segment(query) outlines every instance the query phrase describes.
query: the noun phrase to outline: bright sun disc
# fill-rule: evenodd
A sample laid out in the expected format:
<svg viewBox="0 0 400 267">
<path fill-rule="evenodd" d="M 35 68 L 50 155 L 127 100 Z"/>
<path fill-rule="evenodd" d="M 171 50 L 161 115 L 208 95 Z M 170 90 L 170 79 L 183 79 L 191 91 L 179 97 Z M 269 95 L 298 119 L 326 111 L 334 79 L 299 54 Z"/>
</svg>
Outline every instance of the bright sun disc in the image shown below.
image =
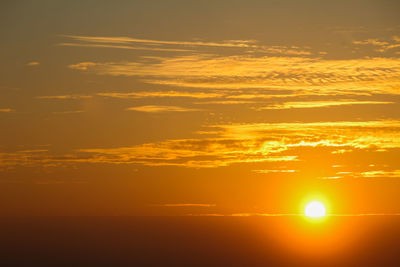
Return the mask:
<svg viewBox="0 0 400 267">
<path fill-rule="evenodd" d="M 308 203 L 305 208 L 305 216 L 313 218 L 319 218 L 325 216 L 326 211 L 325 207 L 321 202 L 317 201 L 313 201 L 313 202 Z"/>
</svg>

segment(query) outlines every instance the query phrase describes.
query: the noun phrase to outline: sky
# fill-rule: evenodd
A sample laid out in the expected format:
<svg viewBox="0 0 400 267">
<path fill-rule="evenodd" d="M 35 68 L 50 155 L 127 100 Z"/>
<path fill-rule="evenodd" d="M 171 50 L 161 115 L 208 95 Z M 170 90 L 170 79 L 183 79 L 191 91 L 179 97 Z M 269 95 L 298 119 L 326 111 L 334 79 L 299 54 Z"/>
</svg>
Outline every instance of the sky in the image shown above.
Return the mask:
<svg viewBox="0 0 400 267">
<path fill-rule="evenodd" d="M 263 215 L 271 216 L 298 214 L 306 202 L 313 199 L 323 200 L 330 215 L 398 215 L 400 211 L 400 33 L 400 2 L 387 0 L 289 1 L 184 1 L 172 0 L 126 1 L 48 1 L 2 1 L 0 5 L 1 36 L 0 51 L 0 207 L 1 215 L 166 215 L 232 216 Z"/>
</svg>

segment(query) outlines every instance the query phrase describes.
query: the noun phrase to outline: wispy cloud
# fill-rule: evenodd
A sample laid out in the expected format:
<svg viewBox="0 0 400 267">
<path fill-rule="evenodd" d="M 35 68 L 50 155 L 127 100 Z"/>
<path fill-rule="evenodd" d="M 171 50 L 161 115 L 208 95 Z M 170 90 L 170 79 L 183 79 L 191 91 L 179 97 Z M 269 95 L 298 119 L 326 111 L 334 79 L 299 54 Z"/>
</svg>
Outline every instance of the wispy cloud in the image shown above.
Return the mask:
<svg viewBox="0 0 400 267">
<path fill-rule="evenodd" d="M 328 154 L 343 149 L 345 154 L 354 151 L 374 152 L 400 148 L 400 121 L 381 120 L 383 121 L 344 121 L 300 123 L 260 123 L 216 125 L 207 127 L 213 137 L 204 137 L 204 133 L 198 138 L 170 140 L 125 147 L 107 148 L 83 148 L 66 155 L 58 155 L 45 154 L 39 155 L 26 153 L 0 154 L 0 164 L 14 164 L 85 163 L 128 164 L 140 164 L 150 166 L 177 166 L 197 168 L 205 168 L 227 166 L 237 163 L 246 163 L 292 161 L 302 160 L 302 149 L 324 149 Z M 364 173 L 363 175 L 376 176 L 382 173 Z"/>
<path fill-rule="evenodd" d="M 128 98 L 126 99 L 132 98 L 136 99 L 143 98 L 170 97 L 174 97 L 193 98 L 203 99 L 204 98 L 216 98 L 224 96 L 224 94 L 222 93 L 204 92 L 194 92 L 174 91 L 141 91 L 143 92 L 138 92 L 120 93 L 116 92 L 104 93 L 97 93 L 97 95 L 106 97 L 117 98 L 123 98 L 121 99 Z"/>
<path fill-rule="evenodd" d="M 390 178 L 400 178 L 400 170 L 384 171 L 386 170 L 375 170 L 377 171 L 373 171 L 361 172 L 359 175 L 360 177 L 371 178 L 385 177 Z"/>
<path fill-rule="evenodd" d="M 155 113 L 172 112 L 184 112 L 201 111 L 198 109 L 194 109 L 181 107 L 175 106 L 165 106 L 151 105 L 147 105 L 145 106 L 131 107 L 126 109 L 126 110 L 131 111 L 135 111 L 151 113 Z"/>
<path fill-rule="evenodd" d="M 144 77 L 143 81 L 148 83 L 184 87 L 227 89 L 244 89 L 253 88 L 273 90 L 288 90 L 298 94 L 320 94 L 327 95 L 350 94 L 372 94 L 376 93 L 391 94 L 400 94 L 397 89 L 400 84 L 400 59 L 394 58 L 369 58 L 342 60 L 332 60 L 317 58 L 293 57 L 284 57 L 226 56 L 204 55 L 191 55 L 189 56 L 143 58 L 143 61 L 131 62 L 106 62 L 102 63 L 94 62 L 83 62 L 70 65 L 72 69 L 87 71 L 102 75 Z"/>
<path fill-rule="evenodd" d="M 69 65 L 68 67 L 72 69 L 81 70 L 87 70 L 92 67 L 96 67 L 97 65 L 97 63 L 93 62 L 79 62 L 81 63 L 73 64 Z"/>
<path fill-rule="evenodd" d="M 170 203 L 168 204 L 151 204 L 150 206 L 167 207 L 214 207 L 217 205 L 215 204 L 196 203 Z"/>
<path fill-rule="evenodd" d="M 360 45 L 367 45 L 382 46 L 386 46 L 390 43 L 383 41 L 381 41 L 377 39 L 365 39 L 367 40 L 359 41 L 353 41 L 353 44 Z"/>
<path fill-rule="evenodd" d="M 354 46 L 355 45 L 364 46 L 371 46 L 375 47 L 375 51 L 380 52 L 385 52 L 391 49 L 400 48 L 400 42 L 399 37 L 395 36 L 391 39 L 386 40 L 375 39 L 377 38 L 373 39 L 372 38 L 359 41 L 353 41 Z"/>
<path fill-rule="evenodd" d="M 253 170 L 253 172 L 262 174 L 275 173 L 292 173 L 297 172 L 297 170 L 293 170 L 279 169 L 263 169 L 259 170 Z"/>
<path fill-rule="evenodd" d="M 305 215 L 301 213 L 258 213 L 244 212 L 242 213 L 209 213 L 187 214 L 186 216 L 212 217 L 220 216 L 231 217 L 249 217 L 253 216 L 268 217 L 295 217 L 299 216 L 301 217 Z M 351 214 L 347 213 L 342 213 L 344 214 L 328 214 L 325 216 L 340 217 L 350 217 L 371 216 L 400 216 L 400 213 L 355 213 Z"/>
<path fill-rule="evenodd" d="M 74 110 L 70 111 L 56 111 L 52 113 L 54 114 L 73 114 L 82 113 L 85 111 L 83 110 Z"/>
<path fill-rule="evenodd" d="M 257 52 L 264 52 L 270 54 L 279 55 L 298 56 L 308 56 L 312 54 L 311 52 L 303 48 L 302 48 L 295 46 L 290 47 L 286 46 L 260 46 Z"/>
<path fill-rule="evenodd" d="M 240 49 L 240 51 L 250 53 L 259 53 L 277 55 L 302 56 L 311 55 L 310 49 L 306 47 L 279 45 L 262 45 L 254 40 L 227 40 L 215 42 L 211 41 L 191 40 L 193 41 L 177 41 L 159 40 L 145 39 L 126 37 L 119 37 L 111 36 L 112 37 L 97 36 L 61 35 L 69 41 L 58 43 L 59 46 L 83 47 L 94 48 L 112 48 L 121 49 L 142 50 L 159 51 L 182 52 L 198 52 L 205 49 L 209 50 L 214 48 L 223 49 Z"/>
<path fill-rule="evenodd" d="M 139 164 L 149 166 L 178 166 L 194 168 L 211 168 L 230 165 L 237 163 L 296 161 L 298 156 L 286 155 L 279 155 L 280 147 L 271 147 L 268 143 L 261 140 L 245 139 L 207 138 L 195 139 L 168 140 L 161 142 L 144 144 L 130 147 L 79 149 L 70 154 L 56 155 L 46 153 L 38 155 L 37 153 L 0 153 L 0 165 L 26 165 L 67 164 L 85 163 L 122 164 Z"/>
<path fill-rule="evenodd" d="M 245 104 L 249 104 L 256 103 L 256 101 L 242 100 L 222 100 L 218 101 L 210 101 L 198 102 L 194 104 L 203 104 L 210 105 L 208 104 L 215 105 L 230 105 Z"/>
<path fill-rule="evenodd" d="M 193 46 L 201 46 L 224 47 L 251 47 L 255 41 L 251 40 L 232 40 L 220 42 L 215 42 L 193 41 L 166 41 L 158 40 L 142 39 L 126 37 L 112 37 L 90 36 L 66 35 L 63 36 L 77 41 L 92 43 L 106 43 L 121 44 L 138 43 L 158 45 L 170 45 Z"/>
<path fill-rule="evenodd" d="M 13 109 L 7 108 L 0 108 L 0 112 L 5 113 L 9 113 L 15 111 Z"/>
<path fill-rule="evenodd" d="M 265 94 L 253 91 L 253 92 L 245 94 L 230 95 L 226 97 L 228 98 L 235 99 L 265 99 L 280 98 L 284 98 L 294 96 L 296 95 L 291 93 L 283 94 Z"/>
<path fill-rule="evenodd" d="M 42 165 L 46 164 L 43 159 L 49 157 L 46 152 L 48 152 L 48 150 L 40 149 L 32 149 L 28 150 L 25 150 L 6 153 L 7 152 L 0 152 L 0 167 L 7 167 L 20 165 L 25 166 L 29 166 Z"/>
<path fill-rule="evenodd" d="M 29 62 L 25 65 L 28 66 L 32 67 L 35 66 L 39 66 L 40 64 L 40 63 L 36 61 L 31 61 L 33 62 Z"/>
<path fill-rule="evenodd" d="M 381 120 L 383 121 L 346 121 L 330 122 L 292 123 L 261 123 L 245 124 L 215 125 L 216 129 L 221 129 L 220 134 L 222 137 L 236 139 L 264 138 L 269 147 L 279 150 L 284 150 L 296 147 L 312 147 L 323 146 L 338 149 L 365 149 L 369 148 L 374 149 L 379 149 L 400 148 L 400 121 Z M 267 139 L 263 136 L 269 136 Z"/>
<path fill-rule="evenodd" d="M 57 99 L 61 100 L 66 99 L 85 99 L 92 98 L 92 96 L 90 95 L 56 95 L 54 96 L 38 96 L 35 98 L 40 99 Z"/>
<path fill-rule="evenodd" d="M 394 102 L 380 101 L 366 101 L 352 100 L 340 99 L 342 100 L 328 101 L 306 101 L 290 102 L 286 102 L 279 104 L 274 104 L 269 106 L 254 108 L 257 110 L 281 109 L 287 109 L 308 108 L 315 108 L 328 107 L 348 105 L 361 105 L 384 104 L 394 104 Z"/>
<path fill-rule="evenodd" d="M 325 177 L 321 177 L 321 179 L 333 179 L 354 178 L 400 178 L 400 170 L 371 170 L 369 171 L 351 171 L 337 172 L 334 175 Z"/>
<path fill-rule="evenodd" d="M 165 48 L 145 47 L 138 47 L 125 45 L 105 44 L 99 44 L 91 43 L 87 44 L 83 43 L 61 43 L 57 44 L 60 46 L 75 47 L 97 48 L 111 48 L 118 49 L 139 50 L 158 51 L 179 52 L 190 52 L 194 50 L 184 49 Z"/>
</svg>

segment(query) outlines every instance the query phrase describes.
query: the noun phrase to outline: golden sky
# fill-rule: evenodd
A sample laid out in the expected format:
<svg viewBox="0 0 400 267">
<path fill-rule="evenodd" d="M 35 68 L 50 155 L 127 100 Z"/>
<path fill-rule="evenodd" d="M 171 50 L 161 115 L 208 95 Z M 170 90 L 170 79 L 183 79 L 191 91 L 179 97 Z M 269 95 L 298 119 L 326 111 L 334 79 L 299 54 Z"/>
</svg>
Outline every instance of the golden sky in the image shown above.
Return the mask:
<svg viewBox="0 0 400 267">
<path fill-rule="evenodd" d="M 298 214 L 301 203 L 315 195 L 325 200 L 331 215 L 395 215 L 400 213 L 400 6 L 397 1 L 360 0 L 342 1 L 235 1 L 167 1 L 161 0 L 139 1 L 50 1 L 3 1 L 0 5 L 1 34 L 0 89 L 0 209 L 3 215 L 199 215 Z"/>
</svg>

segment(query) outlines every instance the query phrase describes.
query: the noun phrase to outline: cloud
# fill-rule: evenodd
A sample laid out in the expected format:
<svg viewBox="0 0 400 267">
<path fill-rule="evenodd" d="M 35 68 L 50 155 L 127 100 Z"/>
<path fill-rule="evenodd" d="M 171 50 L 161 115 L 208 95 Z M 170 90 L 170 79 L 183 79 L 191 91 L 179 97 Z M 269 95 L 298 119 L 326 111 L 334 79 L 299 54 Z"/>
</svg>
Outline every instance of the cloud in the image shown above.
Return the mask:
<svg viewBox="0 0 400 267">
<path fill-rule="evenodd" d="M 304 216 L 304 214 L 294 213 L 262 213 L 248 212 L 245 212 L 241 213 L 201 213 L 193 214 L 195 213 L 187 214 L 184 216 L 189 216 L 208 217 L 249 217 L 253 216 L 268 217 L 284 217 L 289 216 L 287 217 L 298 216 Z"/>
<path fill-rule="evenodd" d="M 394 104 L 394 102 L 376 101 L 367 101 L 349 100 L 341 99 L 343 100 L 329 101 L 309 101 L 285 102 L 280 104 L 276 104 L 264 107 L 254 108 L 257 110 L 283 109 L 288 109 L 307 108 L 311 108 L 330 107 L 334 106 L 353 105 L 359 105 L 382 104 Z"/>
<path fill-rule="evenodd" d="M 73 114 L 82 113 L 85 111 L 83 110 L 74 110 L 70 111 L 61 111 L 53 112 L 53 114 Z"/>
<path fill-rule="evenodd" d="M 0 153 L 0 166 L 24 165 L 25 166 L 41 166 L 51 164 L 61 165 L 82 163 L 103 164 L 138 164 L 148 166 L 177 166 L 195 168 L 211 168 L 231 165 L 237 163 L 267 162 L 296 161 L 298 157 L 291 155 L 278 155 L 279 148 L 271 147 L 259 140 L 240 140 L 220 138 L 202 138 L 198 139 L 165 140 L 161 142 L 144 144 L 130 147 L 78 149 L 72 153 L 59 155 L 47 153 L 40 154 L 36 153 L 24 153 L 20 152 L 12 153 Z"/>
<path fill-rule="evenodd" d="M 244 212 L 242 213 L 233 213 L 229 214 L 225 213 L 215 213 L 193 214 L 188 214 L 185 216 L 190 216 L 211 217 L 221 216 L 230 217 L 248 217 L 252 216 L 271 217 L 287 217 L 300 216 L 304 216 L 304 214 L 300 213 L 256 213 Z M 327 214 L 326 216 L 352 217 L 369 216 L 400 216 L 400 213 L 355 213 L 353 214 Z"/>
<path fill-rule="evenodd" d="M 57 45 L 62 46 L 97 48 L 112 48 L 121 49 L 142 50 L 180 52 L 193 52 L 206 49 L 240 49 L 240 51 L 250 53 L 258 53 L 278 55 L 299 56 L 311 55 L 311 53 L 307 47 L 290 46 L 282 45 L 260 45 L 256 40 L 228 40 L 215 42 L 195 40 L 189 41 L 169 41 L 161 40 L 143 39 L 127 37 L 118 37 L 90 36 L 68 35 L 62 35 L 63 38 L 67 38 L 70 42 L 62 42 Z M 139 44 L 141 46 L 135 46 Z"/>
<path fill-rule="evenodd" d="M 334 176 L 322 177 L 320 178 L 323 179 L 333 179 L 354 178 L 400 178 L 400 170 L 375 170 L 371 171 L 361 171 L 352 172 L 354 171 L 341 172 L 337 172 Z"/>
<path fill-rule="evenodd" d="M 286 94 L 263 94 L 258 92 L 254 92 L 250 94 L 243 94 L 233 95 L 227 96 L 227 98 L 238 99 L 265 99 L 280 98 L 284 98 L 294 96 L 296 95 L 290 93 Z"/>
<path fill-rule="evenodd" d="M 194 50 L 184 49 L 174 49 L 164 48 L 144 47 L 138 47 L 122 45 L 104 44 L 95 44 L 89 43 L 91 44 L 71 43 L 60 43 L 57 45 L 62 46 L 77 47 L 98 48 L 114 48 L 119 49 L 138 50 L 159 51 L 180 52 L 190 52 Z"/>
<path fill-rule="evenodd" d="M 384 40 L 374 39 L 369 39 L 358 41 L 353 41 L 354 46 L 355 45 L 368 46 L 378 47 L 375 50 L 375 51 L 380 52 L 385 52 L 391 49 L 398 48 L 400 48 L 400 41 L 397 36 L 394 36 L 391 40 L 383 41 Z"/>
<path fill-rule="evenodd" d="M 271 54 L 276 54 L 292 56 L 308 56 L 312 54 L 311 52 L 303 49 L 299 47 L 294 46 L 290 47 L 284 46 L 261 46 L 259 50 L 256 52 L 263 52 Z"/>
<path fill-rule="evenodd" d="M 376 170 L 378 171 L 373 171 L 361 172 L 357 175 L 359 175 L 359 177 L 370 178 L 387 177 L 385 178 L 400 178 L 400 170 L 384 171 L 386 170 Z"/>
<path fill-rule="evenodd" d="M 88 95 L 56 95 L 54 96 L 38 96 L 35 98 L 40 99 L 57 99 L 61 100 L 68 99 L 85 99 L 92 98 L 92 96 Z"/>
<path fill-rule="evenodd" d="M 215 204 L 194 203 L 174 203 L 172 204 L 151 204 L 150 206 L 167 207 L 214 207 L 217 205 Z"/>
<path fill-rule="evenodd" d="M 400 213 L 362 213 L 358 214 L 330 214 L 326 216 L 346 216 L 351 217 L 368 216 L 400 216 Z"/>
<path fill-rule="evenodd" d="M 191 55 L 189 56 L 165 57 L 148 57 L 136 62 L 83 62 L 70 65 L 70 68 L 102 75 L 123 76 L 137 76 L 147 83 L 173 86 L 214 89 L 250 89 L 254 88 L 268 90 L 288 90 L 297 95 L 321 94 L 326 95 L 355 94 L 399 94 L 400 78 L 400 58 L 370 58 L 339 60 L 299 57 L 260 57 L 243 55 L 239 56 Z"/>
<path fill-rule="evenodd" d="M 219 42 L 190 41 L 166 41 L 158 40 L 142 39 L 126 37 L 113 37 L 89 36 L 67 35 L 63 36 L 77 41 L 92 43 L 106 43 L 121 44 L 138 43 L 158 45 L 170 45 L 193 46 L 200 46 L 223 47 L 252 47 L 252 43 L 256 42 L 252 40 L 234 40 Z"/>
<path fill-rule="evenodd" d="M 375 171 L 370 171 L 358 173 L 360 177 L 369 178 L 376 178 L 380 177 L 393 178 L 400 178 L 400 170 L 387 171 L 383 170 L 379 170 Z"/>
<path fill-rule="evenodd" d="M 164 106 L 150 105 L 146 105 L 148 106 L 144 106 L 132 107 L 125 109 L 129 111 L 134 111 L 151 113 L 155 113 L 172 112 L 184 112 L 201 111 L 198 109 L 193 109 L 175 106 Z"/>
<path fill-rule="evenodd" d="M 243 104 L 247 104 L 256 103 L 255 101 L 241 100 L 223 100 L 219 101 L 212 101 L 198 102 L 194 104 L 209 104 L 226 105 L 230 105 Z"/>
<path fill-rule="evenodd" d="M 0 168 L 3 167 L 9 167 L 18 165 L 25 166 L 30 166 L 41 165 L 45 162 L 43 162 L 43 158 L 48 156 L 46 152 L 48 152 L 48 150 L 38 149 L 39 150 L 34 149 L 36 150 L 30 150 L 16 151 L 11 153 L 1 152 L 0 153 Z"/>
<path fill-rule="evenodd" d="M 262 123 L 242 124 L 216 125 L 214 131 L 220 129 L 219 135 L 224 138 L 239 139 L 251 139 L 263 138 L 270 148 L 277 150 L 285 150 L 296 147 L 330 147 L 336 149 L 379 149 L 400 148 L 400 121 L 384 120 L 381 121 L 349 121 L 317 122 L 303 123 L 299 122 L 289 123 Z"/>
<path fill-rule="evenodd" d="M 207 168 L 227 166 L 239 163 L 284 162 L 302 160 L 302 149 L 308 149 L 323 150 L 327 153 L 343 150 L 347 153 L 358 151 L 373 152 L 400 148 L 400 121 L 383 120 L 381 121 L 341 121 L 319 122 L 265 123 L 227 124 L 207 126 L 209 133 L 216 137 L 207 137 L 203 134 L 197 138 L 185 139 L 175 139 L 132 146 L 108 148 L 80 148 L 68 154 L 59 155 L 48 153 L 6 153 L 0 154 L 0 165 L 9 165 L 74 164 L 81 163 L 104 164 L 137 164 L 149 166 L 177 166 L 195 168 Z M 381 173 L 365 173 L 362 175 L 377 176 Z M 207 134 L 207 130 L 202 132 Z"/>
<path fill-rule="evenodd" d="M 126 99 L 132 98 L 136 99 L 143 98 L 168 97 L 172 97 L 195 98 L 199 99 L 208 98 L 216 98 L 224 96 L 225 95 L 221 93 L 203 92 L 193 92 L 171 91 L 143 91 L 141 92 L 119 93 L 118 92 L 104 93 L 97 93 L 97 95 L 106 97 Z"/>
<path fill-rule="evenodd" d="M 260 173 L 260 174 L 277 173 L 293 173 L 298 171 L 296 170 L 292 170 L 276 169 L 263 169 L 261 170 L 253 170 L 253 172 Z"/>
<path fill-rule="evenodd" d="M 353 44 L 360 45 L 367 45 L 382 46 L 386 46 L 390 43 L 383 41 L 381 41 L 377 39 L 366 39 L 368 40 L 358 41 L 353 41 Z"/>
<path fill-rule="evenodd" d="M 40 63 L 35 61 L 31 61 L 33 62 L 29 62 L 25 65 L 27 66 L 31 66 L 31 67 L 40 65 Z"/>
<path fill-rule="evenodd" d="M 0 108 L 0 112 L 5 113 L 9 113 L 15 111 L 13 109 L 7 108 Z"/>
<path fill-rule="evenodd" d="M 88 162 L 97 163 L 120 164 L 140 164 L 148 166 L 179 166 L 193 168 L 212 168 L 231 165 L 237 163 L 266 162 L 295 161 L 297 157 L 285 155 L 273 155 L 273 151 L 261 153 L 257 148 L 246 147 L 246 142 L 250 145 L 251 141 L 240 140 L 236 141 L 232 140 L 208 139 L 199 140 L 195 139 L 185 139 L 183 140 L 170 140 L 163 142 L 143 145 L 135 147 L 130 147 L 111 149 L 82 149 L 78 151 L 88 156 Z"/>
<path fill-rule="evenodd" d="M 99 64 L 92 62 L 83 62 L 76 64 L 72 64 L 68 66 L 69 68 L 79 70 L 87 70 L 91 67 L 95 67 Z"/>
</svg>

